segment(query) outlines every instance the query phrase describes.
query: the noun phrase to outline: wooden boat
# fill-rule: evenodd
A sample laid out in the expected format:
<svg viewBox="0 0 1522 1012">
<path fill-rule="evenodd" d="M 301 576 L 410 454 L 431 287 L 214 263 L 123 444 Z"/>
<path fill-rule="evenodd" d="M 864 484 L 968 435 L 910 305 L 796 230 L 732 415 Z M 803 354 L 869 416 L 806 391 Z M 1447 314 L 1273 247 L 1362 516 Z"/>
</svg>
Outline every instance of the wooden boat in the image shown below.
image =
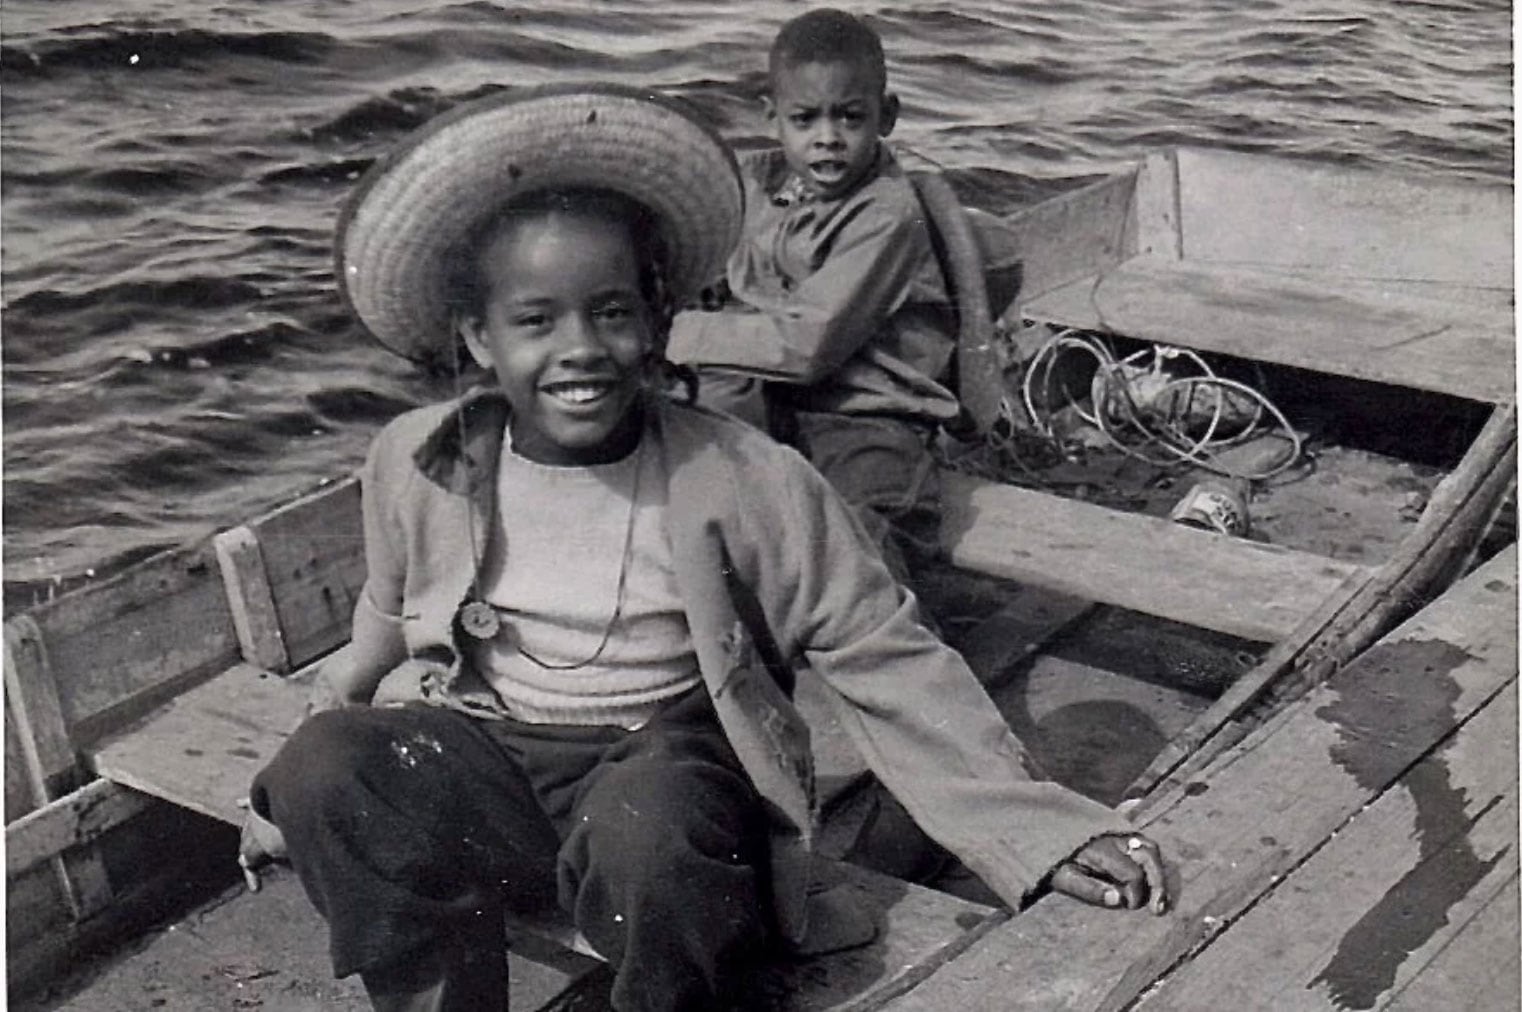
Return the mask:
<svg viewBox="0 0 1522 1012">
<path fill-rule="evenodd" d="M 959 642 L 989 684 L 1095 602 L 1257 644 L 1253 666 L 1166 742 L 1131 786 L 1139 817 L 1170 854 L 1179 900 L 1168 918 L 1118 915 L 1050 898 L 1017 915 L 840 864 L 833 871 L 875 899 L 885 931 L 871 948 L 777 967 L 766 990 L 775 1008 L 1076 1009 L 1250 1007 L 1437 1008 L 1445 986 L 1477 1008 L 1516 994 L 1516 549 L 1494 549 L 1494 520 L 1514 486 L 1515 442 L 1510 188 L 1438 184 L 1223 152 L 1179 149 L 1003 218 L 963 214 L 940 179 L 919 180 L 961 307 L 960 393 L 986 426 L 1018 365 L 1003 334 L 1057 327 L 1115 333 L 1490 406 L 1490 418 L 1386 557 L 1369 564 L 1187 528 L 1164 520 L 948 471 L 945 547 L 953 566 L 1038 591 L 984 616 Z M 5 627 L 8 966 L 14 995 L 138 927 L 210 867 L 232 868 L 238 797 L 300 716 L 309 665 L 344 642 L 364 572 L 356 479 L 344 477 L 270 514 L 8 618 Z M 846 811 L 854 766 L 821 716 L 818 749 Z"/>
</svg>

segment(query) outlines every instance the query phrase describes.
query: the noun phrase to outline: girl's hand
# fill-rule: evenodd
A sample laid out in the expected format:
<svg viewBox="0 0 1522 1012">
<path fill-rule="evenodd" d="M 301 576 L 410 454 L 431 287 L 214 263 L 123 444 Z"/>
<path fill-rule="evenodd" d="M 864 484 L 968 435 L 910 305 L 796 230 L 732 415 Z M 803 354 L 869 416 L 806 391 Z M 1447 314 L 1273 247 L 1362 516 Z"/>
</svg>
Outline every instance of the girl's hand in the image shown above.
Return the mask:
<svg viewBox="0 0 1522 1012">
<path fill-rule="evenodd" d="M 327 710 L 339 709 L 352 704 L 348 703 L 334 687 L 331 681 L 325 677 L 325 669 L 319 669 L 312 682 L 305 715 L 308 717 Z"/>
<path fill-rule="evenodd" d="M 260 871 L 271 863 L 286 860 L 287 854 L 283 835 L 274 824 L 256 813 L 246 799 L 240 799 L 239 803 L 246 811 L 241 833 L 237 860 L 243 872 L 249 892 L 258 892 L 261 887 Z"/>
<path fill-rule="evenodd" d="M 1116 908 L 1136 909 L 1147 903 L 1154 914 L 1164 914 L 1169 906 L 1163 865 L 1158 845 L 1140 834 L 1100 836 L 1086 845 L 1053 872 L 1050 883 L 1053 890 L 1094 905 Z"/>
</svg>

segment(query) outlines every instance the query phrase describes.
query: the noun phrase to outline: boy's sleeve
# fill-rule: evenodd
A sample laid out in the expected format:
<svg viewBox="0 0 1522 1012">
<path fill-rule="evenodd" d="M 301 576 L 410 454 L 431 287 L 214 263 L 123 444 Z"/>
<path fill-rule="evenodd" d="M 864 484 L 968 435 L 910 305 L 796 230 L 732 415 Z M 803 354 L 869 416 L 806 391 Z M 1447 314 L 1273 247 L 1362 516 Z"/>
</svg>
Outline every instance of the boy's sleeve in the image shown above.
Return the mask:
<svg viewBox="0 0 1522 1012">
<path fill-rule="evenodd" d="M 915 597 L 896 584 L 869 544 L 854 515 L 817 473 L 803 465 L 789 469 L 787 515 L 768 520 L 786 534 L 762 539 L 759 558 L 758 595 L 784 650 L 798 651 L 821 678 L 842 724 L 873 771 L 927 833 L 950 850 L 1012 906 L 1017 906 L 1062 862 L 1099 834 L 1124 831 L 1127 823 L 1117 812 L 1044 778 L 963 660 L 919 622 Z"/>
<path fill-rule="evenodd" d="M 813 384 L 836 370 L 879 331 L 887 319 L 903 305 L 916 274 L 932 251 L 924 223 L 909 214 L 893 214 L 867 203 L 841 228 L 822 264 L 783 297 L 771 298 L 732 276 L 730 286 L 745 299 L 748 308 L 679 313 L 673 322 L 667 354 L 672 361 L 690 365 L 730 368 L 798 384 Z"/>
</svg>

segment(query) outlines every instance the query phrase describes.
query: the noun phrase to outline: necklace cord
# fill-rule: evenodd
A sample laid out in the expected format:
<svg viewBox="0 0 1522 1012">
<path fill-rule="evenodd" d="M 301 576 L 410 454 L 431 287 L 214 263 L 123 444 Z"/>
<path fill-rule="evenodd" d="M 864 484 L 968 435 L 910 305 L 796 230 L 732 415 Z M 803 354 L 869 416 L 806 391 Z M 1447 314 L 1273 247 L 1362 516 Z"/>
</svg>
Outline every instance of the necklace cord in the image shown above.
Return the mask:
<svg viewBox="0 0 1522 1012">
<path fill-rule="evenodd" d="M 642 436 L 634 462 L 634 473 L 613 611 L 594 652 L 584 660 L 562 664 L 545 661 L 518 643 L 515 648 L 520 655 L 542 669 L 559 671 L 574 670 L 588 666 L 600 658 L 610 644 L 612 634 L 620 619 L 625 602 L 628 574 L 631 567 L 633 537 L 643 471 L 646 440 Z M 469 598 L 483 603 L 499 615 L 505 610 L 487 600 L 481 588 L 482 551 L 476 535 L 474 511 L 474 474 L 468 471 L 466 506 L 466 523 L 473 563 Z M 461 364 L 459 341 L 454 339 L 451 344 L 453 390 L 458 407 L 455 412 L 461 457 L 465 459 L 466 441 Z"/>
<path fill-rule="evenodd" d="M 634 462 L 634 473 L 630 494 L 630 502 L 612 615 L 603 630 L 601 638 L 594 652 L 584 660 L 561 664 L 546 661 L 529 651 L 520 642 L 515 645 L 519 654 L 542 669 L 560 671 L 573 670 L 588 666 L 600 658 L 610 643 L 612 634 L 620 619 L 625 602 L 628 574 L 631 568 L 633 535 L 644 466 L 644 453 L 646 441 L 642 438 Z"/>
</svg>

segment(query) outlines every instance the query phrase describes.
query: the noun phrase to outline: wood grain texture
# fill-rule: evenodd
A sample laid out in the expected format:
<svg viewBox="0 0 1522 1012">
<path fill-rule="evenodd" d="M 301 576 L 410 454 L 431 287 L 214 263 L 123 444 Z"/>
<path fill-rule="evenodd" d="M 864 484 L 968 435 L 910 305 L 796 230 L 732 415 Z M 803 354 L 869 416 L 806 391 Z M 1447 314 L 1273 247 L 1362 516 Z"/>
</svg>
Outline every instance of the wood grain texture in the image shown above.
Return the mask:
<svg viewBox="0 0 1522 1012">
<path fill-rule="evenodd" d="M 79 758 L 71 740 L 40 629 L 30 617 L 22 615 L 5 622 L 4 682 L 7 707 L 16 730 L 33 803 L 41 807 L 72 788 L 78 779 Z M 56 851 L 51 859 L 58 888 L 73 917 L 79 921 L 104 908 L 112 900 L 111 884 L 101 855 L 91 850 Z"/>
<path fill-rule="evenodd" d="M 1513 286 L 1513 195 L 1511 186 L 1473 183 L 1447 183 L 1392 171 L 1367 171 L 1228 152 L 1184 148 L 1177 150 L 1185 257 L 1243 264 L 1307 268 L 1326 274 L 1394 279 L 1428 279 L 1455 284 L 1491 286 L 1508 290 Z"/>
<path fill-rule="evenodd" d="M 231 615 L 243 658 L 256 666 L 278 673 L 284 673 L 291 668 L 257 537 L 249 527 L 241 526 L 218 534 L 214 539 L 214 546 Z"/>
<path fill-rule="evenodd" d="M 28 612 L 27 617 L 37 624 L 46 643 L 63 717 L 77 744 L 84 746 L 121 716 L 144 712 L 184 685 L 223 670 L 238 658 L 237 639 L 210 542 L 153 557 L 106 581 L 85 587 Z"/>
<path fill-rule="evenodd" d="M 1516 877 L 1497 893 L 1423 969 L 1421 973 L 1394 994 L 1382 1007 L 1390 1012 L 1430 1012 L 1436 1008 L 1451 1012 L 1490 1012 L 1519 1008 L 1518 996 L 1522 991 L 1522 952 L 1517 943 L 1522 934 L 1522 920 L 1519 916 L 1519 891 Z"/>
<path fill-rule="evenodd" d="M 1279 547 L 1187 528 L 1164 519 L 1129 513 L 944 471 L 942 540 L 952 562 L 960 567 L 1267 643 L 1286 636 L 1359 566 Z"/>
<path fill-rule="evenodd" d="M 258 543 L 290 666 L 300 667 L 343 644 L 349 638 L 353 609 L 366 578 L 359 482 L 351 477 L 304 497 L 249 524 Z"/>
<path fill-rule="evenodd" d="M 104 739 L 92 753 L 91 762 L 99 776 L 234 825 L 242 823 L 243 813 L 237 802 L 246 797 L 253 777 L 272 757 L 305 714 L 307 687 L 240 662 L 217 676 L 181 694 L 143 720 Z"/>
<path fill-rule="evenodd" d="M 1344 827 L 1327 844 L 1137 1005 L 1138 1010 L 1253 1009 L 1315 1012 L 1374 1007 L 1411 982 L 1517 876 L 1517 694 L 1514 682 Z"/>
<path fill-rule="evenodd" d="M 1140 164 L 1137 177 L 1134 215 L 1136 236 L 1135 244 L 1140 255 L 1149 255 L 1175 261 L 1182 257 L 1183 241 L 1180 202 L 1180 168 L 1178 151 L 1170 149 L 1147 155 Z"/>
<path fill-rule="evenodd" d="M 1024 1009 L 1114 1010 L 1124 1008 L 1220 927 L 1238 916 L 1464 721 L 1516 680 L 1515 545 L 1461 582 L 1337 675 L 1224 755 L 1200 778 L 1164 800 L 1146 829 L 1162 846 L 1175 884 L 1175 906 L 1165 917 L 1099 910 L 1059 897 L 1047 897 L 1006 924 L 890 1007 L 896 1010 L 1003 1012 Z"/>
<path fill-rule="evenodd" d="M 1087 185 L 1013 213 L 1004 219 L 1002 234 L 985 240 L 984 257 L 1016 258 L 1022 265 L 1021 298 L 1034 296 L 1079 278 L 1090 277 L 1136 254 L 1134 220 L 1135 170 L 1131 170 Z M 996 240 L 998 248 L 989 248 Z"/>
<path fill-rule="evenodd" d="M 88 843 L 143 811 L 150 803 L 149 797 L 109 781 L 98 779 L 47 804 L 8 824 L 5 830 L 5 854 L 7 875 L 13 878 L 46 859 L 56 856 L 68 849 Z"/>
<path fill-rule="evenodd" d="M 1228 738 L 1246 731 L 1233 723 L 1264 712 L 1274 712 L 1334 671 L 1458 574 L 1507 494 L 1516 469 L 1516 406 L 1497 407 L 1460 464 L 1440 482 L 1418 522 L 1383 563 L 1367 574 L 1350 576 L 1185 731 L 1170 741 L 1127 792 L 1136 798 L 1157 791 L 1164 776 L 1177 782 L 1205 764 L 1228 743 Z"/>
<path fill-rule="evenodd" d="M 1043 322 L 1118 335 L 1494 403 L 1513 400 L 1515 344 L 1510 312 L 1462 300 L 1408 297 L 1397 283 L 1375 293 L 1362 286 L 1341 286 L 1335 278 L 1308 279 L 1138 256 L 1111 270 L 1076 281 L 1025 303 L 1023 315 Z"/>
</svg>

